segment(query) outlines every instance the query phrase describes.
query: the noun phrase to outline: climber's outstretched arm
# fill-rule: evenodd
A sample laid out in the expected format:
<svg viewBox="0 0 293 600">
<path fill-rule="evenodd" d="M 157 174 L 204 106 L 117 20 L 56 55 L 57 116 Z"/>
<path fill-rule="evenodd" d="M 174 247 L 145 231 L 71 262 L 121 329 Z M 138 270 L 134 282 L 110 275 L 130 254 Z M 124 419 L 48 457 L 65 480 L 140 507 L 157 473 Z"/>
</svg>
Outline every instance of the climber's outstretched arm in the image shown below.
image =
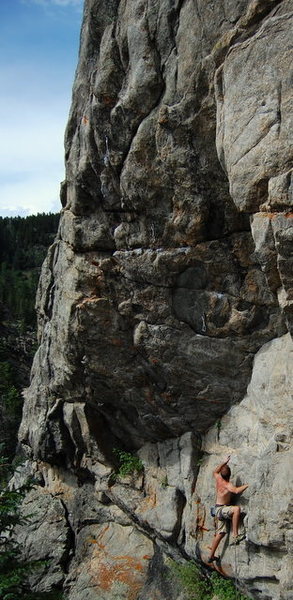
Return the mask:
<svg viewBox="0 0 293 600">
<path fill-rule="evenodd" d="M 213 472 L 214 477 L 215 476 L 219 475 L 222 468 L 222 467 L 228 463 L 230 459 L 230 455 L 228 455 L 227 459 L 216 467 Z"/>
<path fill-rule="evenodd" d="M 235 486 L 229 482 L 227 485 L 227 490 L 234 494 L 240 494 L 248 488 L 248 484 L 245 484 L 241 486 Z"/>
</svg>

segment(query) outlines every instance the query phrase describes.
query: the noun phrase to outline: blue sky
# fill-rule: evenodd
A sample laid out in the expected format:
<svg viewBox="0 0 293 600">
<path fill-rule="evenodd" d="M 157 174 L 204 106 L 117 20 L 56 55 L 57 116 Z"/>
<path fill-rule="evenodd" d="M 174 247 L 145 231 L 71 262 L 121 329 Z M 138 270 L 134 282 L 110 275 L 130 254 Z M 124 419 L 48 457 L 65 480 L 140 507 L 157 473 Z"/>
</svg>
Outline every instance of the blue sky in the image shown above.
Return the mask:
<svg viewBox="0 0 293 600">
<path fill-rule="evenodd" d="M 40 212 L 58 212 L 60 208 L 59 193 L 60 183 L 64 178 L 64 158 L 63 139 L 71 101 L 71 92 L 78 56 L 79 38 L 82 16 L 83 0 L 0 0 L 0 179 L 0 216 L 8 216 L 36 214 Z"/>
</svg>

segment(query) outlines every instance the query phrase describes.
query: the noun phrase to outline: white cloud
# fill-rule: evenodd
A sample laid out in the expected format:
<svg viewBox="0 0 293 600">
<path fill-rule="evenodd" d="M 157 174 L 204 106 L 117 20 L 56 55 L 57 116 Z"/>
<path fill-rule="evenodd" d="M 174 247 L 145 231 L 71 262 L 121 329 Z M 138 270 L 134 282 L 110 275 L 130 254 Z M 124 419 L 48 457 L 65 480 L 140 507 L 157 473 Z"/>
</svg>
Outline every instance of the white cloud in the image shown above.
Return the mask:
<svg viewBox="0 0 293 600">
<path fill-rule="evenodd" d="M 32 164 L 35 169 L 38 165 L 42 165 L 63 162 L 63 140 L 67 114 L 68 110 L 63 112 L 64 106 L 59 107 L 58 113 L 54 107 L 47 106 L 31 105 L 22 105 L 21 108 L 16 104 L 12 103 L 10 107 L 6 107 L 6 111 L 0 110 L 5 115 L 5 119 L 0 125 L 0 138 L 2 141 L 0 145 L 0 171 L 10 175 L 15 172 L 31 170 Z"/>
<path fill-rule="evenodd" d="M 41 170 L 23 174 L 23 179 L 19 181 L 13 181 L 0 185 L 1 192 L 0 209 L 1 215 L 32 214 L 36 214 L 42 212 L 59 212 L 61 208 L 59 197 L 59 187 L 62 176 L 61 170 L 57 167 L 54 169 L 49 169 L 49 173 Z"/>
<path fill-rule="evenodd" d="M 29 215 L 29 211 L 21 207 L 17 207 L 14 209 L 1 209 L 1 216 L 4 217 L 11 217 L 20 216 L 25 217 Z"/>
<path fill-rule="evenodd" d="M 0 65 L 0 80 L 2 92 L 0 98 L 0 214 L 31 214 L 60 210 L 59 191 L 60 181 L 64 180 L 64 149 L 63 138 L 70 107 L 71 87 L 74 76 L 75 60 L 74 55 L 75 31 L 80 20 L 83 0 L 20 0 L 25 7 L 24 16 L 32 15 L 32 36 L 26 46 L 23 45 L 26 40 L 25 35 L 18 48 L 16 31 L 15 33 L 15 49 L 10 53 L 10 37 L 6 40 L 8 51 L 1 54 Z M 41 29 L 44 33 L 44 41 L 38 34 L 38 23 L 42 23 Z M 41 9 L 41 17 L 38 10 L 33 10 L 38 4 Z M 65 32 L 64 43 L 62 36 L 63 27 Z M 34 38 L 34 22 L 37 34 Z M 14 31 L 14 22 L 9 30 Z M 72 38 L 72 48 L 69 42 Z M 57 34 L 54 38 L 57 26 Z"/>
<path fill-rule="evenodd" d="M 39 212 L 55 212 L 60 210 L 59 192 L 60 182 L 64 177 L 64 153 L 63 138 L 69 108 L 67 103 L 61 98 L 52 99 L 48 94 L 46 102 L 40 103 L 28 98 L 20 105 L 16 99 L 3 98 L 0 102 L 0 111 L 5 117 L 0 124 L 0 214 L 7 214 L 6 211 L 19 214 L 35 214 Z"/>
</svg>

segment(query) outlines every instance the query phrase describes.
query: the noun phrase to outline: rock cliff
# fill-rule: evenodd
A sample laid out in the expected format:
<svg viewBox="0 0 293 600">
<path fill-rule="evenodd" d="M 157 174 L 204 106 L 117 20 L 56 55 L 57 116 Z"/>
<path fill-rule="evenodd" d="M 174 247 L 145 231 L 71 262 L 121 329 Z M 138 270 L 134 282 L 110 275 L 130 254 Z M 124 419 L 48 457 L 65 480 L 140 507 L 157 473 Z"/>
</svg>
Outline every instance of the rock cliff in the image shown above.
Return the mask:
<svg viewBox="0 0 293 600">
<path fill-rule="evenodd" d="M 23 509 L 35 515 L 32 523 L 18 534 L 29 557 L 50 558 L 43 574 L 34 575 L 37 590 L 64 588 L 70 600 L 165 600 L 184 598 L 168 578 L 167 556 L 194 558 L 196 542 L 204 551 L 211 543 L 214 525 L 208 509 L 214 501 L 212 469 L 230 452 L 233 480 L 250 484 L 241 501 L 245 514 L 246 539 L 238 546 L 236 555 L 225 540 L 221 547 L 222 568 L 250 597 L 271 600 L 292 600 L 293 488 L 292 463 L 292 211 L 292 0 L 86 0 L 79 58 L 66 137 L 66 179 L 61 190 L 62 212 L 58 235 L 44 263 L 37 300 L 39 323 L 39 348 L 35 356 L 30 387 L 27 391 L 19 439 L 25 458 L 22 476 L 33 472 L 37 484 L 27 497 Z M 117 449 L 139 454 L 144 472 L 126 477 L 112 476 L 117 464 Z"/>
</svg>

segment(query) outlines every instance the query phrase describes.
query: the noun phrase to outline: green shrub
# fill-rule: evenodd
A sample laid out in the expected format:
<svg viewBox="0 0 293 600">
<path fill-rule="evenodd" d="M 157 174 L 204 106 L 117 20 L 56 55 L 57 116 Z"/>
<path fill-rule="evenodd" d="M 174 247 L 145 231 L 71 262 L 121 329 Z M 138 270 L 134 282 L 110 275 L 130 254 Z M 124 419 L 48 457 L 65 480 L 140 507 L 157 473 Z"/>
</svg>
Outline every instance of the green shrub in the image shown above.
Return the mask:
<svg viewBox="0 0 293 600">
<path fill-rule="evenodd" d="M 125 477 L 134 474 L 135 472 L 139 473 L 143 471 L 143 464 L 139 457 L 128 452 L 120 450 L 115 447 L 114 453 L 117 457 L 119 461 L 119 465 L 118 476 Z"/>
<path fill-rule="evenodd" d="M 204 577 L 199 568 L 192 562 L 178 563 L 172 559 L 169 563 L 171 571 L 184 589 L 188 594 L 188 600 L 207 600 L 211 598 L 210 587 L 207 578 Z"/>
<path fill-rule="evenodd" d="M 235 586 L 232 580 L 223 578 L 216 573 L 212 573 L 211 577 L 211 581 L 213 593 L 217 595 L 218 600 L 235 600 Z M 237 592 L 237 600 L 250 600 L 238 591 Z"/>
<path fill-rule="evenodd" d="M 161 485 L 165 490 L 168 486 L 168 478 L 166 474 L 162 479 L 161 481 Z"/>
<path fill-rule="evenodd" d="M 215 595 L 218 600 L 234 600 L 237 593 L 237 600 L 249 600 L 248 598 L 236 590 L 233 580 L 224 578 L 214 571 L 209 578 L 203 575 L 199 567 L 191 561 L 180 563 L 170 560 L 169 562 L 169 566 L 172 573 L 180 583 L 187 595 L 188 600 L 211 600 Z"/>
</svg>

